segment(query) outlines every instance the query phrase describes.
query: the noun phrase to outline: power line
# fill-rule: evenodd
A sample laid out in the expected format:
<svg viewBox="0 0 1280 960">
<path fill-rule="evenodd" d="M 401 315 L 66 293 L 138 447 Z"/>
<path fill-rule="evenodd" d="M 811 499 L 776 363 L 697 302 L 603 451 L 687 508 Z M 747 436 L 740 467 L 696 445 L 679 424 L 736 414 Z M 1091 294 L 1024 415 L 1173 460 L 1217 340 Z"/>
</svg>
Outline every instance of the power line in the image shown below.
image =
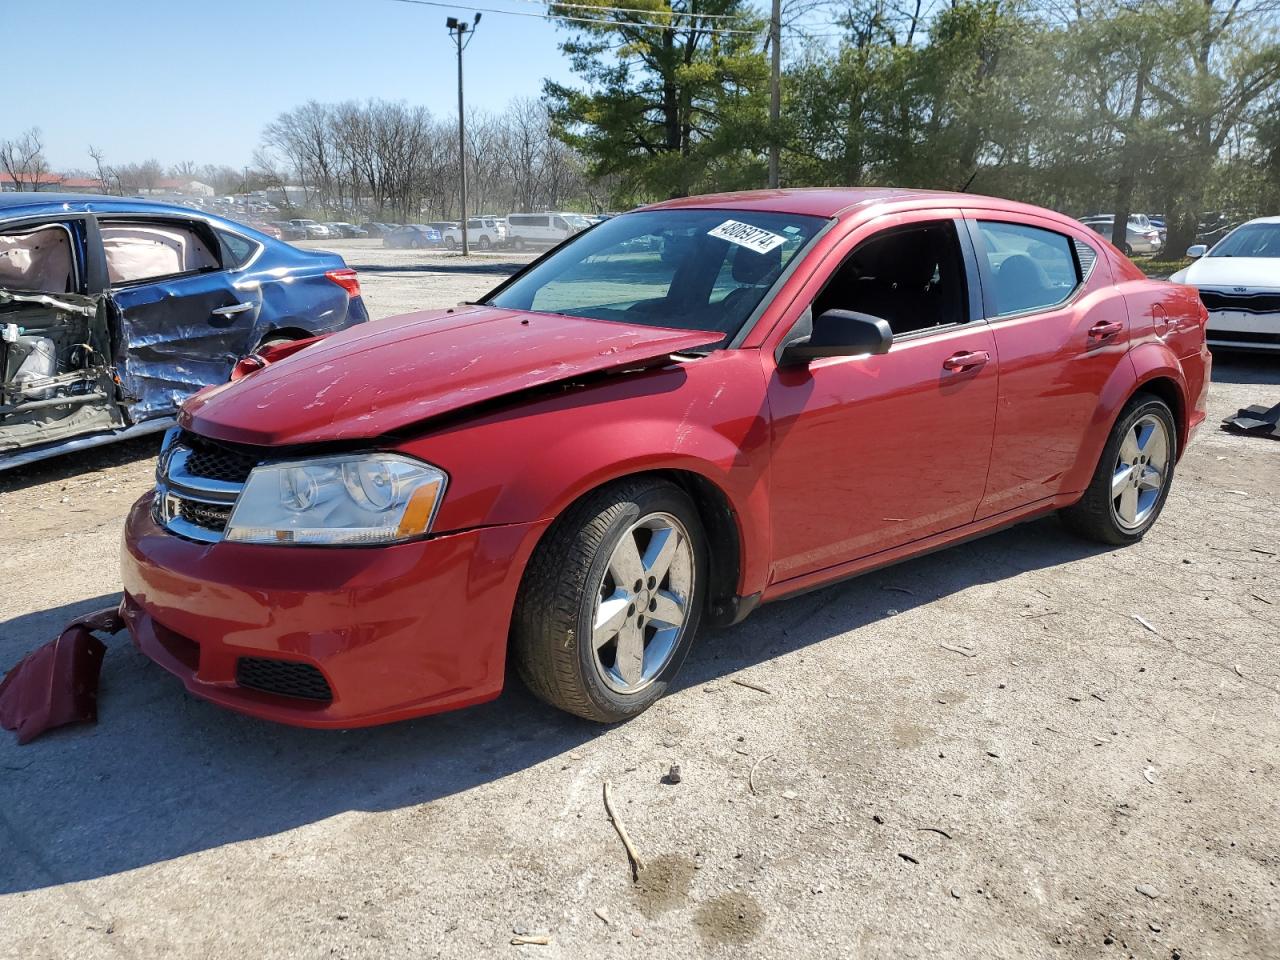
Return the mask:
<svg viewBox="0 0 1280 960">
<path fill-rule="evenodd" d="M 624 21 L 545 14 L 464 4 L 447 3 L 440 0 L 390 0 L 394 2 L 455 10 L 460 10 L 526 17 L 557 21 L 564 21 L 588 24 L 602 27 L 631 28 L 649 28 L 667 30 L 673 29 L 674 24 L 637 21 Z M 699 28 L 701 32 L 712 34 L 729 34 L 758 36 L 759 30 L 735 29 L 716 27 Z"/>
<path fill-rule="evenodd" d="M 552 7 L 562 7 L 598 11 L 646 15 L 659 14 L 666 16 L 708 20 L 716 19 L 731 20 L 741 22 L 742 18 L 740 14 L 706 14 L 677 10 L 650 10 L 624 7 L 602 6 L 588 3 L 564 2 L 557 0 L 516 0 L 520 2 L 541 6 L 548 4 Z"/>
</svg>

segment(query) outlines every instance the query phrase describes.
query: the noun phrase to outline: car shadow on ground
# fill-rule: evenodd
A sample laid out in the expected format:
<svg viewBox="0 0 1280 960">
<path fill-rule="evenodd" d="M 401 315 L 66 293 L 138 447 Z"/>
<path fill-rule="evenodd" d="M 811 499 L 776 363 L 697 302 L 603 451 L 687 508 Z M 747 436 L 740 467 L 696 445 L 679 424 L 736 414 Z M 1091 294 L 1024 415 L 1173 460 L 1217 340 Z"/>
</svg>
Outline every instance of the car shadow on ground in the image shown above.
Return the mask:
<svg viewBox="0 0 1280 960">
<path fill-rule="evenodd" d="M 1212 377 L 1213 381 L 1245 385 L 1249 384 L 1268 385 L 1274 386 L 1280 384 L 1280 353 L 1267 354 L 1225 350 L 1219 348 L 1213 351 L 1213 362 Z M 1269 394 L 1262 396 L 1263 391 L 1256 402 L 1263 403 L 1273 403 L 1280 399 L 1268 400 Z"/>
<path fill-rule="evenodd" d="M 124 634 L 111 638 L 103 675 L 100 724 L 57 730 L 20 749 L 7 733 L 0 750 L 0 894 L 101 877 L 232 843 L 272 835 L 349 811 L 384 811 L 412 806 L 488 784 L 580 747 L 607 730 L 539 703 L 514 679 L 499 700 L 466 710 L 382 727 L 341 732 L 301 730 L 238 716 L 188 696 L 177 681 L 133 650 Z M 765 607 L 737 627 L 705 633 L 686 663 L 672 697 L 697 696 L 701 685 L 749 667 L 766 684 L 769 663 L 808 646 L 983 582 L 997 582 L 1027 570 L 1061 565 L 1097 553 L 1100 548 L 1072 539 L 1050 518 Z M 21 656 L 16 637 L 51 636 L 71 617 L 119 601 L 114 593 L 0 624 L 0 651 L 7 665 Z M 932 647 L 938 637 L 920 638 Z"/>
</svg>

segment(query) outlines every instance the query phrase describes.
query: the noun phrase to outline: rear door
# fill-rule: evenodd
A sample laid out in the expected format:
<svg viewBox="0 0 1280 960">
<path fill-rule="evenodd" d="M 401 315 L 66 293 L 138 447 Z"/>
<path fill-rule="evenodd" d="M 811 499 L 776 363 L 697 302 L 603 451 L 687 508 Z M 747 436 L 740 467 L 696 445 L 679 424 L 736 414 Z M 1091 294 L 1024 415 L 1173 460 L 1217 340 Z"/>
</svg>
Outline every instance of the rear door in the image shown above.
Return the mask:
<svg viewBox="0 0 1280 960">
<path fill-rule="evenodd" d="M 225 260 L 227 252 L 212 229 L 202 221 L 181 218 L 131 215 L 98 216 L 101 250 L 117 322 L 115 358 L 129 418 L 136 422 L 174 414 L 184 399 L 204 386 L 226 381 L 236 360 L 251 351 L 254 326 L 261 307 L 261 290 L 255 282 L 239 287 Z"/>
<path fill-rule="evenodd" d="M 1128 351 L 1129 327 L 1126 305 L 1112 284 L 1107 264 L 1084 234 L 1070 235 L 1055 221 L 983 211 L 966 213 L 982 277 L 984 311 L 993 333 L 1000 364 L 1000 381 L 991 469 L 978 518 L 984 518 L 1067 492 L 1062 489 L 1063 478 L 1076 462 L 1103 387 Z"/>
</svg>

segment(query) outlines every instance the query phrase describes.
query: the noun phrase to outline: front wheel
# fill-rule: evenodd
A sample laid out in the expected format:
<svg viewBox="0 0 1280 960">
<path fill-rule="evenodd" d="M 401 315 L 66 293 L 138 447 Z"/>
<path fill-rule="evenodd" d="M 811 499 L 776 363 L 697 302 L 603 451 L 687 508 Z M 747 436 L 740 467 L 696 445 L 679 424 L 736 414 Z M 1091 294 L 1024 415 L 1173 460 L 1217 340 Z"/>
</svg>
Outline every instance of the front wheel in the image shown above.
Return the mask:
<svg viewBox="0 0 1280 960">
<path fill-rule="evenodd" d="M 1166 403 L 1148 394 L 1138 394 L 1125 409 L 1113 429 L 1090 484 L 1081 500 L 1060 512 L 1064 525 L 1081 536 L 1107 544 L 1124 545 L 1139 541 L 1156 521 L 1167 499 L 1175 468 L 1177 435 L 1173 415 Z"/>
<path fill-rule="evenodd" d="M 524 240 L 518 237 L 512 241 L 512 245 L 515 251 L 522 252 L 525 248 Z"/>
<path fill-rule="evenodd" d="M 583 718 L 613 723 L 638 715 L 665 693 L 687 655 L 700 619 L 707 565 L 705 534 L 694 505 L 683 489 L 662 480 L 632 480 L 611 484 L 577 502 L 551 527 L 529 563 L 515 609 L 512 638 L 516 668 L 527 686 L 544 701 Z"/>
<path fill-rule="evenodd" d="M 483 251 L 488 251 L 492 244 L 487 235 L 482 235 L 479 239 L 478 244 L 479 248 Z"/>
</svg>

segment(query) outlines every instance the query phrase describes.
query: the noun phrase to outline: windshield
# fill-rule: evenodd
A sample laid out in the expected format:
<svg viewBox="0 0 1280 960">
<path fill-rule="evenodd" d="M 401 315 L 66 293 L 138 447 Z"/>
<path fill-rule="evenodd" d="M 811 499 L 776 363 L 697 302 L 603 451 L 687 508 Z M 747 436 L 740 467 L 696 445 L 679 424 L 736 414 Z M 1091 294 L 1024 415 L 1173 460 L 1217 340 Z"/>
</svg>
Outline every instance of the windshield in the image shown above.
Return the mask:
<svg viewBox="0 0 1280 960">
<path fill-rule="evenodd" d="M 827 222 L 819 217 L 750 211 L 678 209 L 636 212 L 611 219 L 567 242 L 484 301 L 493 306 L 673 328 L 718 331 L 731 339 L 741 328 L 782 272 Z"/>
<path fill-rule="evenodd" d="M 1280 258 L 1280 223 L 1255 223 L 1241 226 L 1226 237 L 1207 254 L 1212 257 L 1237 257 Z"/>
</svg>

